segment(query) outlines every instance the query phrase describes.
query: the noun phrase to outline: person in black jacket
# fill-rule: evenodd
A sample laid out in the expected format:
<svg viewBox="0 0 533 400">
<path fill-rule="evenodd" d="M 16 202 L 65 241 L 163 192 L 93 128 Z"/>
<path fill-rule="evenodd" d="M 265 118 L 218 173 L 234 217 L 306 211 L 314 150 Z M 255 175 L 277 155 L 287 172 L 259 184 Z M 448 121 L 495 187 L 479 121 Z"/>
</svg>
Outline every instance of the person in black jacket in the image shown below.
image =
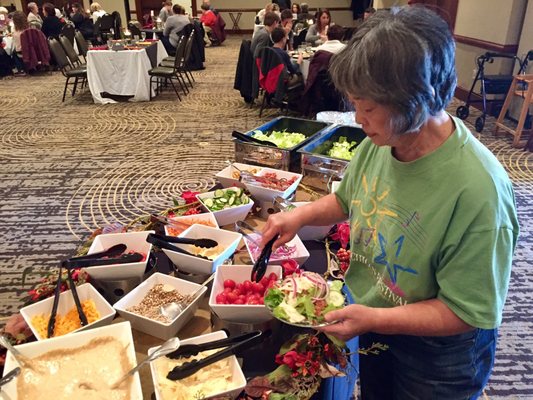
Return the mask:
<svg viewBox="0 0 533 400">
<path fill-rule="evenodd" d="M 43 6 L 43 11 L 45 18 L 44 17 L 41 30 L 46 37 L 53 37 L 58 38 L 64 24 L 55 14 L 55 8 L 53 4 L 49 3 L 45 3 Z"/>
<path fill-rule="evenodd" d="M 287 9 L 291 10 L 291 0 L 273 0 L 273 3 L 279 5 L 280 11 L 284 11 L 282 10 Z"/>
<path fill-rule="evenodd" d="M 80 31 L 85 39 L 88 40 L 92 39 L 94 35 L 94 23 L 90 17 L 79 3 L 74 3 L 72 6 L 72 13 L 70 19 L 75 24 L 76 29 Z"/>
</svg>

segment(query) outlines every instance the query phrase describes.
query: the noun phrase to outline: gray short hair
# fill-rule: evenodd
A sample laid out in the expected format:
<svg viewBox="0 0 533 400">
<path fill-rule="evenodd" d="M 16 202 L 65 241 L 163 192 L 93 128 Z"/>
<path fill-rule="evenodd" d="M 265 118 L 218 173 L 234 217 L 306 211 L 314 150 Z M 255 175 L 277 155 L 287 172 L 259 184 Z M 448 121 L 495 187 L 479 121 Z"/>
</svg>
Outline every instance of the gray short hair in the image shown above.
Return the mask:
<svg viewBox="0 0 533 400">
<path fill-rule="evenodd" d="M 397 134 L 417 131 L 430 115 L 434 115 L 445 108 L 453 96 L 457 81 L 455 67 L 455 43 L 451 32 L 446 22 L 436 14 L 425 7 L 417 6 L 408 6 L 384 11 L 378 11 L 359 28 L 346 48 L 332 59 L 330 71 L 335 86 L 343 92 L 352 96 L 371 100 L 390 107 L 393 113 L 391 120 L 391 130 Z"/>
</svg>

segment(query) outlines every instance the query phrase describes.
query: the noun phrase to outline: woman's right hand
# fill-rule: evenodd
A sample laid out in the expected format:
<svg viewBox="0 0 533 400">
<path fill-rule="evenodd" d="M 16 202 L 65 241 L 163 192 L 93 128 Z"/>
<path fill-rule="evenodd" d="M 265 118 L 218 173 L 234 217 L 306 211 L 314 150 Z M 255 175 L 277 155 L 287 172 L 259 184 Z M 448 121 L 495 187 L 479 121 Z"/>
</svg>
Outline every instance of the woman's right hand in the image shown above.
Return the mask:
<svg viewBox="0 0 533 400">
<path fill-rule="evenodd" d="M 265 244 L 275 236 L 278 235 L 278 239 L 274 243 L 273 248 L 274 250 L 293 239 L 302 226 L 298 213 L 294 211 L 288 212 L 280 212 L 270 215 L 262 231 L 263 235 L 262 238 L 261 247 L 264 247 Z"/>
</svg>

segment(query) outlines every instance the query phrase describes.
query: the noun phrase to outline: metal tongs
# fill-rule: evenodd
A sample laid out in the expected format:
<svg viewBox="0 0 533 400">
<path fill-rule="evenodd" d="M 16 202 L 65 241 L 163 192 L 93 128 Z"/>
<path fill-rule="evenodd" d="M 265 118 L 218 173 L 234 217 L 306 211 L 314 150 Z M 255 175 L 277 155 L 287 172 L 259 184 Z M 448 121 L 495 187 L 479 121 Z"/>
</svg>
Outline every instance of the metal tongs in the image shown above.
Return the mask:
<svg viewBox="0 0 533 400">
<path fill-rule="evenodd" d="M 191 244 L 195 245 L 199 247 L 208 248 L 216 247 L 218 244 L 217 242 L 211 239 L 196 239 L 182 238 L 171 236 L 162 235 L 154 234 L 149 234 L 146 239 L 146 241 L 153 244 L 160 248 L 192 256 L 212 261 L 209 258 L 198 254 L 194 254 L 190 252 L 170 243 L 187 244 Z"/>
<path fill-rule="evenodd" d="M 199 360 L 194 360 L 183 364 L 172 369 L 167 375 L 167 379 L 174 380 L 179 380 L 192 375 L 206 366 L 235 354 L 239 351 L 245 349 L 252 347 L 261 342 L 271 333 L 269 331 L 265 332 L 259 330 L 228 338 L 205 343 L 183 345 L 177 350 L 165 356 L 169 358 L 174 359 L 196 355 L 200 352 L 210 350 L 226 347 L 226 348 L 203 359 Z"/>
</svg>

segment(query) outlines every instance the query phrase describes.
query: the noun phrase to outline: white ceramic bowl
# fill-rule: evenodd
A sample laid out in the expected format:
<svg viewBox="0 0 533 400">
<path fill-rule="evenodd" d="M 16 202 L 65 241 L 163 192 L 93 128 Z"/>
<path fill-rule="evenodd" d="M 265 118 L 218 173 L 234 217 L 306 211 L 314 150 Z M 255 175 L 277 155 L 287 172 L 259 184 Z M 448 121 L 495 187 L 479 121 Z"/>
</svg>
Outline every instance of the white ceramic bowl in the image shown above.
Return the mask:
<svg viewBox="0 0 533 400">
<path fill-rule="evenodd" d="M 216 304 L 216 296 L 224 290 L 223 282 L 227 279 L 231 279 L 240 284 L 246 280 L 250 280 L 253 266 L 251 265 L 222 265 L 217 269 L 213 283 L 211 294 L 209 300 L 209 305 L 212 310 L 219 318 L 230 322 L 243 323 L 259 323 L 267 321 L 273 318 L 268 309 L 263 305 L 257 305 L 221 304 Z M 268 265 L 265 275 L 268 277 L 271 272 L 276 273 L 280 279 L 282 275 L 282 267 L 278 265 Z"/>
<path fill-rule="evenodd" d="M 130 362 L 131 367 L 136 366 L 136 359 L 135 350 L 130 323 L 127 321 L 107 326 L 50 339 L 45 341 L 35 342 L 14 346 L 25 356 L 31 358 L 35 357 L 53 350 L 62 350 L 72 348 L 78 348 L 85 345 L 95 338 L 104 337 L 113 337 L 119 340 L 126 350 L 127 356 Z M 131 384 L 131 400 L 143 400 L 139 374 L 138 372 L 133 375 L 133 380 Z M 17 377 L 14 380 L 2 387 L 2 391 L 8 399 L 18 400 L 17 389 Z M 4 375 L 19 365 L 12 356 L 10 352 L 7 353 Z M 99 382 L 95 382 L 96 387 Z"/>
<path fill-rule="evenodd" d="M 321 240 L 325 238 L 333 226 L 333 224 L 326 226 L 305 226 L 298 231 L 298 237 L 302 240 Z M 309 202 L 293 202 L 292 204 L 298 207 L 311 203 Z"/>
<path fill-rule="evenodd" d="M 217 173 L 215 176 L 222 186 L 226 188 L 232 187 L 240 187 L 244 188 L 246 186 L 237 179 L 232 176 L 233 172 L 238 172 L 235 167 L 239 169 L 245 171 L 249 171 L 255 175 L 262 170 L 262 167 L 257 166 L 253 165 L 238 163 L 233 163 Z M 236 167 L 231 166 L 233 165 Z"/>
<path fill-rule="evenodd" d="M 163 249 L 164 252 L 177 267 L 179 270 L 195 274 L 210 274 L 227 259 L 233 255 L 242 238 L 242 234 L 220 229 L 208 227 L 203 225 L 193 225 L 178 236 L 180 237 L 197 239 L 202 238 L 212 239 L 218 242 L 219 246 L 223 247 L 224 251 L 217 256 L 214 260 L 208 260 L 198 257 L 176 252 L 171 250 Z M 185 250 L 190 251 L 193 246 L 173 243 L 177 247 L 183 248 Z"/>
<path fill-rule="evenodd" d="M 211 224 L 214 229 L 219 227 L 215 217 L 214 217 L 213 213 L 209 212 L 205 212 L 205 213 L 190 215 L 175 217 L 171 219 L 173 220 L 187 224 L 185 225 L 191 226 L 197 221 L 202 221 L 207 222 Z M 179 236 L 172 233 L 167 224 L 164 228 L 165 230 L 165 234 L 171 236 Z M 200 226 L 204 224 L 199 223 Z M 184 231 L 184 228 L 180 233 Z M 209 225 L 204 225 L 207 226 Z"/>
<path fill-rule="evenodd" d="M 295 173 L 276 169 L 264 168 L 256 175 L 259 176 L 263 176 L 268 173 L 275 173 L 278 180 L 284 178 L 288 180 L 294 178 L 296 178 L 295 182 L 290 185 L 286 190 L 277 190 L 261 186 L 261 184 L 253 181 L 249 181 L 245 182 L 246 187 L 254 199 L 262 201 L 273 201 L 276 196 L 279 196 L 286 199 L 293 193 L 294 193 L 302 178 L 302 174 Z"/>
<path fill-rule="evenodd" d="M 292 259 L 301 265 L 309 258 L 310 254 L 300 238 L 297 234 L 292 240 L 286 243 L 289 246 L 296 246 L 296 251 L 291 255 L 285 258 L 274 258 L 271 256 L 269 264 L 281 265 L 281 263 L 287 259 Z M 244 241 L 252 262 L 255 263 L 256 259 L 252 253 L 249 240 L 244 237 Z M 250 236 L 254 236 L 256 234 L 251 234 Z"/>
<path fill-rule="evenodd" d="M 185 295 L 194 293 L 201 285 L 160 273 L 155 273 L 116 303 L 113 306 L 123 318 L 131 322 L 132 327 L 135 329 L 153 336 L 166 340 L 175 335 L 194 315 L 207 288 L 204 286 L 194 301 L 187 306 L 185 310 L 174 319 L 168 323 L 164 323 L 150 319 L 135 313 L 127 311 L 128 308 L 139 304 L 151 288 L 158 284 L 166 284 L 172 286 L 181 293 Z"/>
<path fill-rule="evenodd" d="M 230 224 L 232 224 L 237 221 L 244 220 L 253 206 L 254 202 L 250 198 L 248 203 L 237 206 L 232 206 L 226 209 L 218 211 L 212 211 L 212 212 L 216 219 L 219 226 L 221 227 Z M 203 193 L 196 196 L 204 208 L 208 211 L 211 211 L 204 204 L 205 199 L 214 198 L 215 191 Z M 242 190 L 242 188 L 232 187 L 225 189 L 224 190 L 230 189 L 233 190 Z"/>
<path fill-rule="evenodd" d="M 232 377 L 231 386 L 229 390 L 221 392 L 206 393 L 207 398 L 217 397 L 218 398 L 228 398 L 235 399 L 246 385 L 246 379 L 235 356 L 232 356 L 227 359 L 229 359 Z M 227 335 L 225 331 L 217 331 L 213 332 L 181 341 L 181 345 L 192 344 L 199 344 L 227 338 Z M 156 362 L 151 362 L 150 366 L 155 392 L 156 400 L 174 400 L 175 397 L 164 397 L 159 384 L 159 380 L 166 379 L 166 376 L 160 376 L 157 371 Z M 158 347 L 153 347 L 148 350 L 149 355 L 153 353 Z"/>
<path fill-rule="evenodd" d="M 70 335 L 71 333 L 106 325 L 111 323 L 115 315 L 115 310 L 111 306 L 95 288 L 89 282 L 76 287 L 80 302 L 82 302 L 90 299 L 94 300 L 95 305 L 100 315 L 100 319 L 85 326 L 81 327 L 66 335 Z M 51 313 L 54 299 L 53 296 L 25 307 L 20 310 L 21 314 L 35 336 L 39 340 L 51 340 L 45 337 L 41 337 L 38 333 L 37 329 L 32 325 L 31 321 L 34 316 L 42 314 L 47 315 Z M 76 306 L 70 289 L 60 294 L 57 312 L 57 314 L 63 316 Z"/>
<path fill-rule="evenodd" d="M 144 274 L 152 246 L 152 244 L 147 242 L 146 239 L 149 233 L 155 233 L 155 231 L 143 231 L 139 232 L 130 232 L 107 234 L 103 234 L 96 236 L 87 254 L 91 254 L 105 250 L 117 244 L 124 243 L 127 247 L 126 252 L 134 251 L 142 253 L 146 255 L 146 260 L 133 263 L 97 266 L 84 269 L 92 278 L 102 280 L 117 280 L 126 279 L 134 277 L 142 278 Z"/>
<path fill-rule="evenodd" d="M 339 187 L 341 182 L 342 181 L 332 181 L 331 184 L 331 191 L 329 192 L 334 193 L 335 193 Z"/>
</svg>

